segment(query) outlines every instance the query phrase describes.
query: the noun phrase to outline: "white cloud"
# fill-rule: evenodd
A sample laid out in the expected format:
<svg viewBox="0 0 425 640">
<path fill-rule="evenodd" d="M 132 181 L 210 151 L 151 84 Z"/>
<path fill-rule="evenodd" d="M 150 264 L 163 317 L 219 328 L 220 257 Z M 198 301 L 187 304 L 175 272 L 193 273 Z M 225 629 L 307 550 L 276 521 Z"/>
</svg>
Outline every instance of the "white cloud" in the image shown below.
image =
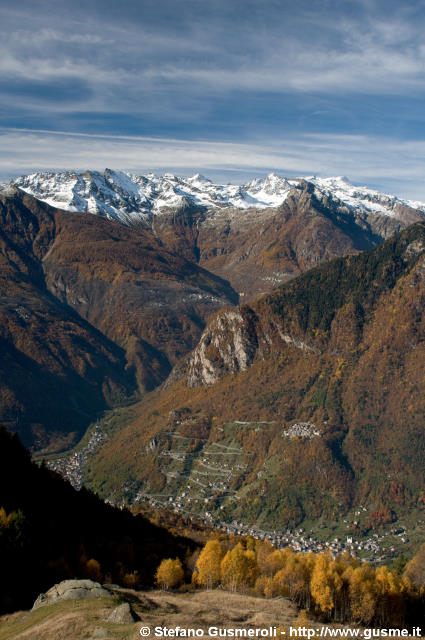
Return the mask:
<svg viewBox="0 0 425 640">
<path fill-rule="evenodd" d="M 93 16 L 87 16 L 87 23 L 78 20 L 61 23 L 56 16 L 51 16 L 51 23 L 38 29 L 22 27 L 22 20 L 16 19 L 17 27 L 5 32 L 0 42 L 0 73 L 7 77 L 17 77 L 23 80 L 49 80 L 74 78 L 87 82 L 103 96 L 118 88 L 134 97 L 146 91 L 146 82 L 151 91 L 167 84 L 170 94 L 182 89 L 175 84 L 183 81 L 188 95 L 204 91 L 226 91 L 233 90 L 293 92 L 317 91 L 338 94 L 342 91 L 354 93 L 386 93 L 401 94 L 407 90 L 423 92 L 425 59 L 422 22 L 416 22 L 401 8 L 390 17 L 369 15 L 365 12 L 356 18 L 348 18 L 343 11 L 334 15 L 318 11 L 307 13 L 275 11 L 276 23 L 261 27 L 245 19 L 239 24 L 218 20 L 205 24 L 197 17 L 186 21 L 184 30 L 171 32 L 168 25 L 158 23 L 154 29 L 139 23 L 129 25 L 95 22 Z"/>
<path fill-rule="evenodd" d="M 13 130 L 2 129 L 0 133 L 0 172 L 3 176 L 18 175 L 36 170 L 89 169 L 102 170 L 106 167 L 145 173 L 151 171 L 162 173 L 168 171 L 185 174 L 200 171 L 225 181 L 229 175 L 253 176 L 274 170 L 284 175 L 348 175 L 352 181 L 376 186 L 382 190 L 394 192 L 398 195 L 425 201 L 425 188 L 423 181 L 425 162 L 425 140 L 411 141 L 397 141 L 392 139 L 366 136 L 313 134 L 279 140 L 247 143 L 215 142 L 123 136 L 102 136 L 56 132 Z"/>
</svg>

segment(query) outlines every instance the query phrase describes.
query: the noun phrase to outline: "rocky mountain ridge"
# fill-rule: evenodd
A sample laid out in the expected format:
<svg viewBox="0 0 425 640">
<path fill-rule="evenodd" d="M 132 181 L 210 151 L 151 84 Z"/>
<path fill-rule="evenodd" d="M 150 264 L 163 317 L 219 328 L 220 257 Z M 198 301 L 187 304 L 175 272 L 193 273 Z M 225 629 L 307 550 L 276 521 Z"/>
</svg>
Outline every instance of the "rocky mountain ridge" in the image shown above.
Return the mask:
<svg viewBox="0 0 425 640">
<path fill-rule="evenodd" d="M 165 247 L 228 281 L 238 293 L 250 298 L 263 294 L 324 260 L 373 247 L 408 225 L 425 218 L 425 205 L 388 196 L 364 187 L 354 187 L 344 178 L 330 178 L 286 179 L 273 174 L 264 179 L 256 179 L 240 187 L 233 185 L 216 185 L 199 174 L 187 179 L 169 175 L 158 178 L 152 174 L 142 176 L 107 170 L 103 172 L 34 174 L 16 179 L 15 184 L 25 191 L 50 204 L 71 211 L 85 211 L 135 227 L 141 232 L 149 229 Z"/>
<path fill-rule="evenodd" d="M 184 207 L 189 205 L 211 210 L 227 208 L 243 210 L 279 207 L 285 200 L 293 187 L 304 181 L 313 185 L 319 200 L 332 198 L 356 213 L 374 212 L 398 218 L 402 208 L 419 210 L 425 213 L 425 203 L 397 198 L 367 187 L 355 187 L 344 177 L 321 178 L 317 177 L 285 178 L 273 173 L 264 178 L 256 178 L 242 185 L 215 184 L 200 173 L 186 179 L 169 173 L 159 177 L 152 173 L 144 175 L 106 169 L 103 173 L 97 171 L 75 172 L 71 171 L 36 173 L 14 179 L 13 184 L 48 204 L 72 211 L 87 212 L 118 220 L 126 224 L 139 221 L 147 222 L 153 215 L 160 215 L 163 209 Z"/>
</svg>

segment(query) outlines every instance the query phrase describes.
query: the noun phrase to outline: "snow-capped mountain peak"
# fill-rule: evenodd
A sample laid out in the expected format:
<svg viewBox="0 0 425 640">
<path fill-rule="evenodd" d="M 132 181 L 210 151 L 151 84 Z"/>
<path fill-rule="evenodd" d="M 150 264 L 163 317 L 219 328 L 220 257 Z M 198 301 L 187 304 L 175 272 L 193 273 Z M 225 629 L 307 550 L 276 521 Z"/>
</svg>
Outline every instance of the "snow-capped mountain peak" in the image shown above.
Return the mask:
<svg viewBox="0 0 425 640">
<path fill-rule="evenodd" d="M 357 213 L 375 213 L 397 217 L 397 211 L 400 205 L 425 212 L 425 203 L 402 200 L 395 196 L 383 194 L 371 188 L 353 186 L 345 176 L 323 178 L 313 177 L 288 179 L 272 172 L 264 178 L 256 178 L 240 186 L 231 184 L 216 184 L 204 176 L 198 173 L 188 178 L 179 177 L 169 173 L 159 177 L 152 173 L 141 175 L 107 169 L 103 173 L 96 171 L 76 172 L 72 171 L 36 173 L 20 177 L 12 182 L 16 186 L 53 206 L 67 210 L 87 212 L 118 220 L 126 224 L 161 214 L 164 209 L 185 206 L 190 204 L 212 210 L 228 208 L 246 210 L 280 206 L 286 199 L 292 188 L 303 180 L 312 183 L 316 196 L 320 199 L 329 198 Z"/>
</svg>

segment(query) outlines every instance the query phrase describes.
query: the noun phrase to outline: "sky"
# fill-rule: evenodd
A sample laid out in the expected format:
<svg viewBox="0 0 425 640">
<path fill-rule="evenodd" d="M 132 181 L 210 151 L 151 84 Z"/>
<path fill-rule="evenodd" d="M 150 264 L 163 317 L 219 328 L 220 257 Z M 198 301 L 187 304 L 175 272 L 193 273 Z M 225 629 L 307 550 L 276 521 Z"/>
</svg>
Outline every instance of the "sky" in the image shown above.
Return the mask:
<svg viewBox="0 0 425 640">
<path fill-rule="evenodd" d="M 200 172 L 216 181 L 238 183 L 273 172 L 290 177 L 305 175 L 331 176 L 346 175 L 354 184 L 365 184 L 399 196 L 425 201 L 425 2 L 413 0 L 403 4 L 400 0 L 145 0 L 0 0 L 0 180 L 39 170 L 96 169 L 112 168 L 144 173 L 188 175 Z"/>
</svg>

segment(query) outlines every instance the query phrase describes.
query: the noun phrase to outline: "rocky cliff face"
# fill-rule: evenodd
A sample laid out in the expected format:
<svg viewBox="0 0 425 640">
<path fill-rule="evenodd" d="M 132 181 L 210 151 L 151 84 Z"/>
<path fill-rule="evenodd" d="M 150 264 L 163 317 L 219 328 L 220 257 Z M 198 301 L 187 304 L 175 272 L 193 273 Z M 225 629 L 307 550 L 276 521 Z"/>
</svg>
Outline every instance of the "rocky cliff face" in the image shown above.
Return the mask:
<svg viewBox="0 0 425 640">
<path fill-rule="evenodd" d="M 393 285 L 402 272 L 408 269 L 411 262 L 415 262 L 413 279 L 417 285 L 421 280 L 423 273 L 423 222 L 402 236 L 397 257 L 390 257 L 386 265 L 385 251 L 390 252 L 391 240 L 382 248 L 383 253 L 382 264 L 372 264 L 370 272 L 362 273 L 359 265 L 377 260 L 368 257 L 379 255 L 379 250 L 375 253 L 368 252 L 350 260 L 336 260 L 324 265 L 322 269 L 314 270 L 279 288 L 272 294 L 256 301 L 251 307 L 244 305 L 238 309 L 221 312 L 209 322 L 198 344 L 188 358 L 185 376 L 189 386 L 211 385 L 227 375 L 246 370 L 255 360 L 264 360 L 280 353 L 288 346 L 308 354 L 319 354 L 328 350 L 338 357 L 347 357 L 361 338 L 366 314 L 371 312 L 378 291 L 383 292 Z M 359 280 L 353 275 L 359 269 Z M 369 280 L 372 290 L 367 290 Z"/>
<path fill-rule="evenodd" d="M 189 386 L 207 385 L 212 384 L 224 375 L 237 373 L 244 370 L 251 365 L 258 350 L 258 341 L 256 319 L 251 309 L 245 307 L 240 309 L 226 311 L 214 318 L 203 333 L 199 342 L 189 359 L 187 379 Z"/>
</svg>

